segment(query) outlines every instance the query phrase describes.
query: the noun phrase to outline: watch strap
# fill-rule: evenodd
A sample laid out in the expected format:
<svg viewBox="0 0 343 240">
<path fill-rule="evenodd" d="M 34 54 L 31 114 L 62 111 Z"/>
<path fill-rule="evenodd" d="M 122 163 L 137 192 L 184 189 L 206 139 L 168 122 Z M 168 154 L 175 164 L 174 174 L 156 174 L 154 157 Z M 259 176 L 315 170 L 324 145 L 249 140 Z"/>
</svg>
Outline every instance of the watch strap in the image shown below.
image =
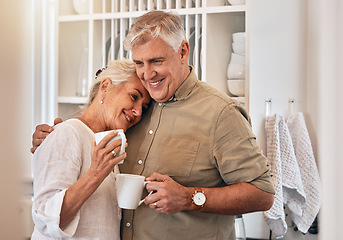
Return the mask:
<svg viewBox="0 0 343 240">
<path fill-rule="evenodd" d="M 195 189 L 195 193 L 199 192 L 203 192 L 201 188 L 199 187 L 194 187 Z"/>
</svg>

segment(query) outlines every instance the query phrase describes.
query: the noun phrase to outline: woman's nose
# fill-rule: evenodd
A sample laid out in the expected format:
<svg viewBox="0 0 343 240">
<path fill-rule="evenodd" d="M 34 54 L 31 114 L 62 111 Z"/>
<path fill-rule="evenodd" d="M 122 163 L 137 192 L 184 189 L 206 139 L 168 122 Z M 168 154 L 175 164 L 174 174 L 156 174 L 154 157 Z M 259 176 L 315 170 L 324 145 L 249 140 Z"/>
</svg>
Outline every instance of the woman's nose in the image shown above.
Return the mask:
<svg viewBox="0 0 343 240">
<path fill-rule="evenodd" d="M 141 116 L 142 114 L 142 106 L 134 106 L 134 109 L 133 107 L 132 111 L 135 117 L 136 116 Z"/>
</svg>

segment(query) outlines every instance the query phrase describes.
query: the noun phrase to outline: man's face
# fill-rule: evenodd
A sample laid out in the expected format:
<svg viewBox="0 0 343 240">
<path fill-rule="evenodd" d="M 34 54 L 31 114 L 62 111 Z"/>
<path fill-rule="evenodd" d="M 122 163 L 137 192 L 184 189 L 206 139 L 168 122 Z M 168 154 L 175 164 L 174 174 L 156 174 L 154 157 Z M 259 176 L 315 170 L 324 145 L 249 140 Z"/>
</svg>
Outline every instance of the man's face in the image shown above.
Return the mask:
<svg viewBox="0 0 343 240">
<path fill-rule="evenodd" d="M 185 63 L 188 67 L 189 46 L 186 42 L 186 50 L 181 46 L 178 52 L 174 52 L 173 48 L 160 38 L 151 39 L 144 43 L 145 44 L 138 45 L 132 48 L 133 60 L 136 64 L 137 74 L 143 85 L 147 90 L 153 99 L 158 102 L 165 102 L 172 97 L 178 88 L 186 78 L 188 73 L 185 74 Z"/>
</svg>

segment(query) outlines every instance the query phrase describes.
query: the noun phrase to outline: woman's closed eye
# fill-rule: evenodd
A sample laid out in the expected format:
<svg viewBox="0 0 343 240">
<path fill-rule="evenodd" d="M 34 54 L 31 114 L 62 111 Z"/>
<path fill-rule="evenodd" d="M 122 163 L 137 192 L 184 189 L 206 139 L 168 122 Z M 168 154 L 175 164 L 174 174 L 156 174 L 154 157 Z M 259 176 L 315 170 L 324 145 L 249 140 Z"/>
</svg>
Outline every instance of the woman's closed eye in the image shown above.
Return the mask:
<svg viewBox="0 0 343 240">
<path fill-rule="evenodd" d="M 130 95 L 132 99 L 132 100 L 137 101 L 138 97 L 138 95 L 134 94 L 130 94 Z"/>
</svg>

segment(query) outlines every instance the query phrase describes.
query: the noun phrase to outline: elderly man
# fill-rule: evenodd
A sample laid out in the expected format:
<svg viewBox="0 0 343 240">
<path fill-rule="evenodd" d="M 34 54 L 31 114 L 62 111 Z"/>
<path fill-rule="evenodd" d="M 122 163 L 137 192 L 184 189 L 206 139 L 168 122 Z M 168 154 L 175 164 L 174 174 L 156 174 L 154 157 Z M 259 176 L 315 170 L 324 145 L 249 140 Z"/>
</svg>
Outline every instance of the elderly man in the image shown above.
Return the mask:
<svg viewBox="0 0 343 240">
<path fill-rule="evenodd" d="M 125 48 L 132 51 L 132 58 L 136 65 L 137 74 L 154 101 L 140 123 L 127 131 L 128 145 L 127 151 L 128 157 L 120 168 L 121 172 L 144 175 L 150 182 L 146 189 L 155 192 L 145 199 L 145 205 L 139 207 L 135 210 L 124 210 L 122 221 L 122 239 L 168 239 L 172 240 L 207 239 L 235 239 L 234 216 L 243 213 L 268 210 L 273 205 L 274 189 L 270 177 L 268 161 L 262 154 L 251 128 L 249 116 L 243 107 L 228 96 L 198 80 L 192 66 L 188 66 L 189 44 L 186 39 L 181 19 L 177 14 L 160 11 L 151 11 L 136 19 L 129 31 L 124 43 Z M 34 149 L 40 142 L 39 138 L 44 132 L 36 130 L 33 141 Z M 46 126 L 39 128 L 49 131 Z"/>
</svg>

